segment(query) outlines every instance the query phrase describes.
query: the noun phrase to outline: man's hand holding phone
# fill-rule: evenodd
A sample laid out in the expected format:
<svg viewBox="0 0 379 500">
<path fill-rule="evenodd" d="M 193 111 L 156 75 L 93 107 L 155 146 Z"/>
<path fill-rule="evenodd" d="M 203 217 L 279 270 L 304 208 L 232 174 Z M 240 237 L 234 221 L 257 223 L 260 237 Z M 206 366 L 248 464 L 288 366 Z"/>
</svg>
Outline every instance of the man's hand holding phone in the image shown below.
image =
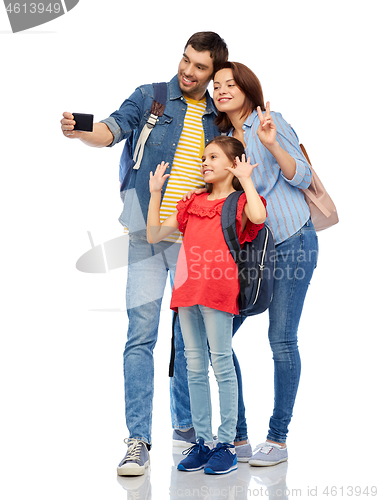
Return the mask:
<svg viewBox="0 0 379 500">
<path fill-rule="evenodd" d="M 89 114 L 77 113 L 63 112 L 63 118 L 61 121 L 61 128 L 64 135 L 69 138 L 81 138 L 82 132 L 93 132 L 93 115 Z"/>
<path fill-rule="evenodd" d="M 105 147 L 113 143 L 113 135 L 108 127 L 105 123 L 93 123 L 93 115 L 89 114 L 64 112 L 63 117 L 60 122 L 61 124 L 61 129 L 64 136 L 70 139 L 79 139 L 86 145 L 94 147 Z"/>
</svg>

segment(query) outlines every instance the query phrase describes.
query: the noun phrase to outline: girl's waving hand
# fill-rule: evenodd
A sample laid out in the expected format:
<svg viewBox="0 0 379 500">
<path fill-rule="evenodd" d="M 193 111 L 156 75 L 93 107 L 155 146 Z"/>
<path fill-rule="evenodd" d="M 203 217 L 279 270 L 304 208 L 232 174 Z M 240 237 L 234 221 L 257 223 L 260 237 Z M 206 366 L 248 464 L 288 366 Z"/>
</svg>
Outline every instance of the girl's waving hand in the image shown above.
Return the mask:
<svg viewBox="0 0 379 500">
<path fill-rule="evenodd" d="M 166 180 L 169 176 L 171 174 L 164 174 L 164 173 L 169 165 L 169 164 L 162 161 L 159 165 L 158 163 L 155 173 L 151 172 L 150 173 L 150 178 L 149 183 L 150 193 L 156 192 L 160 192 Z"/>
<path fill-rule="evenodd" d="M 242 161 L 237 157 L 235 158 L 234 167 L 226 167 L 226 169 L 230 171 L 236 177 L 240 180 L 246 179 L 250 179 L 253 171 L 258 165 L 258 163 L 251 165 L 250 161 L 250 157 L 246 160 L 244 153 L 242 156 Z"/>
<path fill-rule="evenodd" d="M 253 170 L 259 165 L 257 164 L 251 165 L 249 156 L 246 162 L 246 156 L 243 154 L 240 161 L 237 156 L 234 163 L 235 167 L 227 167 L 226 169 L 233 173 L 238 179 L 245 192 L 247 200 L 247 203 L 244 210 L 244 214 L 242 220 L 242 226 L 244 229 L 246 222 L 246 217 L 252 222 L 256 224 L 260 224 L 264 222 L 267 214 L 266 209 L 261 199 L 256 190 L 251 177 Z"/>
<path fill-rule="evenodd" d="M 150 172 L 150 176 L 149 185 L 151 194 L 148 212 L 147 223 L 147 241 L 150 243 L 157 243 L 171 234 L 179 227 L 176 216 L 177 212 L 176 211 L 162 223 L 160 221 L 160 214 L 161 194 L 162 188 L 169 175 L 164 173 L 169 165 L 163 161 L 157 166 L 155 173 Z"/>
</svg>

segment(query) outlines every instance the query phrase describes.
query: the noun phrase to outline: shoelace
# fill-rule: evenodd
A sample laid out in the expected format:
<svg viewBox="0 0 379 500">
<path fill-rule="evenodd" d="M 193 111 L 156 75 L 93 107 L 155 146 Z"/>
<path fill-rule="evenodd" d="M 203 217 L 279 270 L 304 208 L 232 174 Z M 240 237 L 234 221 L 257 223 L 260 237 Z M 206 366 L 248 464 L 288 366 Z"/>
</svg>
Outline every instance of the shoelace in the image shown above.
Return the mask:
<svg viewBox="0 0 379 500">
<path fill-rule="evenodd" d="M 188 455 L 193 452 L 198 453 L 201 451 L 205 453 L 209 452 L 210 450 L 205 444 L 201 443 L 197 443 L 192 446 L 186 449 L 181 453 L 184 455 Z"/>
<path fill-rule="evenodd" d="M 210 451 L 210 455 L 209 458 L 212 457 L 219 457 L 225 449 L 234 448 L 234 446 L 227 443 L 220 444 L 220 442 L 217 446 Z"/>
<path fill-rule="evenodd" d="M 129 460 L 133 461 L 135 460 L 139 460 L 141 451 L 143 444 L 142 442 L 132 438 L 133 439 L 124 440 L 124 441 L 128 446 L 128 450 L 127 455 L 124 460 L 125 461 Z"/>
</svg>

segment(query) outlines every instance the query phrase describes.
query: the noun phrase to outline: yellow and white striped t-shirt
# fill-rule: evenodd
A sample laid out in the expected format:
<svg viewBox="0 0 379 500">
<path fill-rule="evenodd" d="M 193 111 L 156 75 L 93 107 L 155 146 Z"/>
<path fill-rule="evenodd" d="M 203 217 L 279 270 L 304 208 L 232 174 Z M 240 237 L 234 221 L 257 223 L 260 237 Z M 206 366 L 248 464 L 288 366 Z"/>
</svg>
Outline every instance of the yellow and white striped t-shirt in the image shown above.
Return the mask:
<svg viewBox="0 0 379 500">
<path fill-rule="evenodd" d="M 201 160 L 203 153 L 205 143 L 202 119 L 206 106 L 206 100 L 205 98 L 200 101 L 185 98 L 187 103 L 187 109 L 184 121 L 182 133 L 176 150 L 170 175 L 161 206 L 161 223 L 170 216 L 176 209 L 177 204 L 184 194 L 193 189 L 204 186 L 204 181 L 200 172 Z M 164 240 L 166 241 L 181 241 L 182 237 L 178 230 Z"/>
</svg>

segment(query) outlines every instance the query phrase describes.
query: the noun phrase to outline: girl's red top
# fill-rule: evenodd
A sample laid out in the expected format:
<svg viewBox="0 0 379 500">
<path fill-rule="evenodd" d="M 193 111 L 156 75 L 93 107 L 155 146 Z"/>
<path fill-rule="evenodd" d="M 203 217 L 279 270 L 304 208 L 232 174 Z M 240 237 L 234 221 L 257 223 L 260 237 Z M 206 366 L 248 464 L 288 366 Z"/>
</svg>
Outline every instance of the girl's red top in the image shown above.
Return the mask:
<svg viewBox="0 0 379 500">
<path fill-rule="evenodd" d="M 225 241 L 221 225 L 221 213 L 223 204 L 226 199 L 208 200 L 209 192 L 198 195 L 194 195 L 187 201 L 181 201 L 177 204 L 179 229 L 183 234 L 183 241 L 177 263 L 174 285 L 171 302 L 171 308 L 176 312 L 178 307 L 186 307 L 194 305 L 200 305 L 238 315 L 239 310 L 238 305 L 239 283 L 237 266 L 232 257 Z M 242 215 L 246 202 L 246 196 L 244 192 L 239 198 L 236 221 L 237 232 L 241 246 L 247 241 L 252 241 L 264 224 L 254 224 L 248 219 L 244 231 L 241 230 L 241 223 Z M 261 198 L 265 206 L 266 202 Z"/>
</svg>

